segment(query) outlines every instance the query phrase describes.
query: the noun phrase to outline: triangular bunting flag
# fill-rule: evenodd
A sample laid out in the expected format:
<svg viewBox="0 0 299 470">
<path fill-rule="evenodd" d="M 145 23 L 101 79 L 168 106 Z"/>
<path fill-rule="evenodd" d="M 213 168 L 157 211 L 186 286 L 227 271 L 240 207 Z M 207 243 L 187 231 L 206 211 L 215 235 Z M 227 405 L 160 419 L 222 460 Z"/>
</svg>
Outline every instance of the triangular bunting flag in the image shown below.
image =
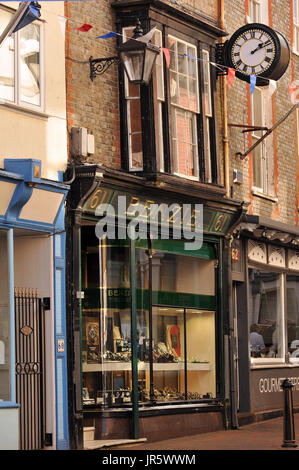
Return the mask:
<svg viewBox="0 0 299 470">
<path fill-rule="evenodd" d="M 96 38 L 106 39 L 111 38 L 117 36 L 117 33 L 113 32 L 110 32 L 104 35 L 98 36 Z"/>
<path fill-rule="evenodd" d="M 250 95 L 251 93 L 251 96 L 254 91 L 256 84 L 256 76 L 254 75 L 250 75 Z"/>
<path fill-rule="evenodd" d="M 32 1 L 31 1 L 28 5 L 26 10 L 24 14 L 21 18 L 20 20 L 13 30 L 13 34 L 14 33 L 23 28 L 37 19 L 41 17 L 40 10 L 40 5 L 36 4 Z"/>
<path fill-rule="evenodd" d="M 80 27 L 78 28 L 74 28 L 77 29 L 79 31 L 84 32 L 88 32 L 93 26 L 89 24 L 85 23 Z"/>
<path fill-rule="evenodd" d="M 235 77 L 236 70 L 232 68 L 228 68 L 228 89 L 230 89 L 232 84 Z"/>
<path fill-rule="evenodd" d="M 170 66 L 170 50 L 166 48 L 163 48 L 162 47 L 165 58 L 167 66 L 168 69 Z"/>
<path fill-rule="evenodd" d="M 288 85 L 289 91 L 291 102 L 294 105 L 296 102 L 296 95 L 295 90 L 296 92 L 296 86 L 295 82 L 292 82 L 292 83 Z"/>
<path fill-rule="evenodd" d="M 269 80 L 269 85 L 268 96 L 269 101 L 276 90 L 277 86 L 277 84 L 275 80 Z"/>
<path fill-rule="evenodd" d="M 149 31 L 149 32 L 142 36 L 137 38 L 136 40 L 139 41 L 146 43 L 148 43 L 152 38 L 156 30 L 156 26 Z"/>
</svg>

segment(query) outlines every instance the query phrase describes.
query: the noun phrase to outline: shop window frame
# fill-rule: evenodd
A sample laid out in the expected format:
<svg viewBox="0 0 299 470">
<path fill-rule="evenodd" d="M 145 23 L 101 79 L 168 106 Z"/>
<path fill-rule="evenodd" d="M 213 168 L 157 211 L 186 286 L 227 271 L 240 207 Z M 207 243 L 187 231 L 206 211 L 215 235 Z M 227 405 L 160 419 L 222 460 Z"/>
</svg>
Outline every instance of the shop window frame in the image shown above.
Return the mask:
<svg viewBox="0 0 299 470">
<path fill-rule="evenodd" d="M 299 273 L 295 271 L 291 272 L 283 268 L 274 268 L 266 264 L 264 264 L 249 262 L 246 270 L 252 269 L 270 272 L 277 274 L 279 274 L 281 279 L 280 284 L 281 297 L 280 299 L 282 315 L 282 358 L 269 358 L 265 357 L 261 358 L 254 358 L 250 357 L 250 341 L 249 339 L 250 331 L 248 331 L 248 354 L 250 361 L 252 367 L 259 366 L 263 366 L 267 367 L 271 365 L 275 366 L 288 365 L 292 365 L 296 366 L 299 362 L 299 358 L 291 358 L 288 349 L 288 337 L 287 322 L 288 318 L 287 313 L 287 274 L 293 274 L 299 278 Z M 249 282 L 247 283 L 248 297 L 248 315 L 249 313 Z M 250 330 L 250 323 L 249 325 L 248 324 Z"/>
<path fill-rule="evenodd" d="M 220 273 L 219 269 L 214 269 L 215 285 L 215 305 L 212 309 L 206 308 L 201 308 L 178 305 L 180 306 L 170 305 L 167 307 L 174 308 L 184 309 L 185 313 L 189 310 L 195 310 L 207 312 L 210 311 L 214 313 L 215 329 L 214 331 L 215 335 L 215 367 L 214 371 L 215 377 L 215 389 L 216 395 L 212 398 L 206 398 L 190 400 L 178 400 L 170 402 L 157 402 L 155 405 L 150 402 L 146 403 L 146 406 L 150 405 L 154 407 L 158 405 L 163 406 L 172 405 L 178 407 L 185 404 L 191 404 L 211 402 L 220 400 L 223 392 L 221 384 L 220 375 L 222 374 L 221 369 L 221 362 L 219 358 L 219 348 L 221 348 L 219 333 L 220 335 L 221 320 L 218 313 L 219 306 L 216 297 L 216 292 L 218 281 L 218 277 Z M 93 409 L 99 409 L 104 413 L 107 408 L 95 404 L 93 405 L 84 407 L 84 410 Z M 151 303 L 152 308 L 159 307 L 165 308 L 168 305 L 157 303 Z M 218 241 L 205 240 L 207 243 L 214 244 L 215 256 L 217 251 L 216 246 Z M 154 363 L 152 359 L 150 360 L 149 365 Z M 129 408 L 130 410 L 131 403 L 130 402 Z"/>
</svg>

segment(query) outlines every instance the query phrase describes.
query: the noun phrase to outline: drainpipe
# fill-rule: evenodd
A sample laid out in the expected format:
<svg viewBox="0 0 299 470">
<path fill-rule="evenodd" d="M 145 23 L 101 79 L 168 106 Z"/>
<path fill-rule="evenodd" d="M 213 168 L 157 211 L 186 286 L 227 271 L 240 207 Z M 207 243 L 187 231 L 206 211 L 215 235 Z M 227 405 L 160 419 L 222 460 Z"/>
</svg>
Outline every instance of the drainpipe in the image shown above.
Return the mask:
<svg viewBox="0 0 299 470">
<path fill-rule="evenodd" d="M 229 144 L 228 135 L 227 102 L 227 98 L 226 75 L 220 76 L 221 84 L 222 101 L 223 111 L 223 133 L 222 140 L 223 144 L 224 162 L 224 180 L 225 184 L 226 196 L 228 199 L 230 196 L 230 192 L 229 169 Z M 224 0 L 219 0 L 219 9 L 220 23 L 220 27 L 223 31 L 225 29 L 224 20 Z M 221 38 L 221 42 L 223 43 L 225 42 L 225 38 Z"/>
</svg>

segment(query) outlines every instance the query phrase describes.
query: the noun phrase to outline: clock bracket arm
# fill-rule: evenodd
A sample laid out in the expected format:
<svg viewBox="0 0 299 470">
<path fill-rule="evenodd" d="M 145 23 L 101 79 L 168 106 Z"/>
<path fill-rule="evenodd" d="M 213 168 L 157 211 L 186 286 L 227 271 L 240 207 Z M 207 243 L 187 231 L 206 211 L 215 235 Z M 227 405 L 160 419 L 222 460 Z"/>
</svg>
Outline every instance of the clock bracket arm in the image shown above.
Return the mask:
<svg viewBox="0 0 299 470">
<path fill-rule="evenodd" d="M 238 152 L 234 155 L 239 156 L 242 161 L 244 159 L 263 141 L 280 125 L 289 117 L 292 112 L 296 110 L 299 106 L 299 103 L 294 104 L 291 109 L 270 128 L 268 128 L 270 129 L 264 128 L 264 130 L 267 129 L 267 130 L 263 136 L 255 142 L 255 144 L 250 147 L 245 153 Z M 247 128 L 252 127 L 252 129 L 248 129 L 248 132 L 252 130 L 256 130 L 254 126 L 247 126 L 249 127 Z M 247 127 L 245 126 L 239 125 L 235 125 L 235 126 L 239 127 Z M 262 130 L 263 128 L 259 128 L 257 129 Z"/>
</svg>

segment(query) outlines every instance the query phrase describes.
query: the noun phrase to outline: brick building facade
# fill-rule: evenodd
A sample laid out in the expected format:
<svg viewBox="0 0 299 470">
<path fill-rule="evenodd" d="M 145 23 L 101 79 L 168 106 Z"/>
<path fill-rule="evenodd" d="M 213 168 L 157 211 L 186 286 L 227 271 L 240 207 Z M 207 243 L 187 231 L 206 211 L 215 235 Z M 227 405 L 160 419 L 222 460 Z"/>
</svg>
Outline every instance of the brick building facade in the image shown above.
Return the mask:
<svg viewBox="0 0 299 470">
<path fill-rule="evenodd" d="M 259 99 L 268 104 L 267 87 L 256 88 L 252 97 L 248 84 L 236 78 L 228 91 L 225 76 L 216 76 L 215 45 L 223 41 L 260 11 L 260 21 L 280 31 L 291 46 L 294 41 L 292 2 L 285 0 L 288 16 L 281 19 L 279 2 L 264 2 L 173 0 L 106 0 L 102 1 L 65 2 L 65 15 L 67 19 L 66 44 L 67 106 L 70 162 L 76 163 L 66 177 L 72 181 L 68 202 L 67 229 L 67 254 L 69 263 L 67 275 L 70 441 L 73 448 L 83 447 L 83 429 L 91 428 L 93 439 L 146 436 L 151 441 L 166 436 L 200 432 L 238 424 L 238 416 L 266 409 L 281 409 L 279 390 L 272 401 L 265 404 L 258 391 L 261 381 L 278 374 L 277 363 L 296 375 L 296 360 L 287 360 L 287 323 L 287 306 L 281 319 L 270 319 L 273 307 L 290 295 L 292 324 L 298 322 L 298 312 L 295 239 L 298 234 L 298 168 L 295 112 L 274 132 L 256 152 L 261 166 L 257 167 L 252 155 L 242 160 L 236 153 L 244 153 L 262 134 L 243 133 L 237 125 L 270 127 L 291 108 L 288 86 L 296 77 L 297 55 L 292 53 L 289 68 L 277 84 L 277 90 L 270 100 L 272 112 L 259 113 Z M 196 204 L 202 204 L 204 237 L 202 249 L 188 254 L 177 240 L 154 240 L 149 231 L 136 247 L 131 240 L 114 240 L 107 244 L 95 237 L 95 228 L 100 219 L 96 209 L 99 203 L 109 203 L 116 212 L 120 195 L 126 198 L 126 215 L 130 217 L 138 204 L 190 204 L 194 219 Z M 115 64 L 91 82 L 89 58 L 116 57 L 116 46 L 131 37 L 138 18 L 145 33 L 156 25 L 153 41 L 161 50 L 149 85 L 130 86 L 121 65 Z M 264 333 L 266 353 L 253 359 L 250 348 L 250 328 L 253 316 Z M 95 149 L 82 155 L 73 145 L 73 129 L 84 128 L 94 136 Z M 280 344 L 268 359 L 275 322 L 280 325 L 279 337 Z M 251 290 L 254 282 L 264 283 L 266 294 Z M 242 184 L 234 182 L 234 169 L 242 173 Z M 84 22 L 93 26 L 87 33 L 77 30 Z M 170 50 L 170 67 L 163 55 L 161 47 Z M 112 31 L 118 34 L 110 39 L 95 39 Z M 292 341 L 299 340 L 296 323 Z M 281 234 L 293 234 L 286 244 Z M 126 227 L 118 217 L 119 227 Z M 251 311 L 254 303 L 259 313 Z"/>
<path fill-rule="evenodd" d="M 238 327 L 236 333 L 237 355 L 239 359 L 237 378 L 239 385 L 239 395 L 237 399 L 239 410 L 239 419 L 244 416 L 259 420 L 272 410 L 278 411 L 282 406 L 282 378 L 292 377 L 297 401 L 297 378 L 296 347 L 298 339 L 298 254 L 296 250 L 298 242 L 298 118 L 296 109 L 253 151 L 243 160 L 237 152 L 244 154 L 266 131 L 249 131 L 248 126 L 264 126 L 269 129 L 285 116 L 293 106 L 289 92 L 289 86 L 297 77 L 298 57 L 294 40 L 294 23 L 299 2 L 249 1 L 225 2 L 225 25 L 230 36 L 239 26 L 256 22 L 265 24 L 284 35 L 290 47 L 290 63 L 285 73 L 276 83 L 276 91 L 269 97 L 270 86 L 256 87 L 251 97 L 249 84 L 236 79 L 228 94 L 228 108 L 230 163 L 230 184 L 233 197 L 248 202 L 247 216 L 236 233 L 234 242 L 235 256 L 232 297 L 238 312 L 235 316 Z M 243 339 L 257 333 L 263 336 L 264 349 L 256 353 L 252 342 L 244 343 Z M 265 390 L 262 383 L 280 380 L 279 385 L 274 389 Z M 242 182 L 234 182 L 234 170 L 241 172 Z M 235 14 L 229 15 L 233 6 Z M 248 367 L 248 347 L 250 359 Z"/>
</svg>

